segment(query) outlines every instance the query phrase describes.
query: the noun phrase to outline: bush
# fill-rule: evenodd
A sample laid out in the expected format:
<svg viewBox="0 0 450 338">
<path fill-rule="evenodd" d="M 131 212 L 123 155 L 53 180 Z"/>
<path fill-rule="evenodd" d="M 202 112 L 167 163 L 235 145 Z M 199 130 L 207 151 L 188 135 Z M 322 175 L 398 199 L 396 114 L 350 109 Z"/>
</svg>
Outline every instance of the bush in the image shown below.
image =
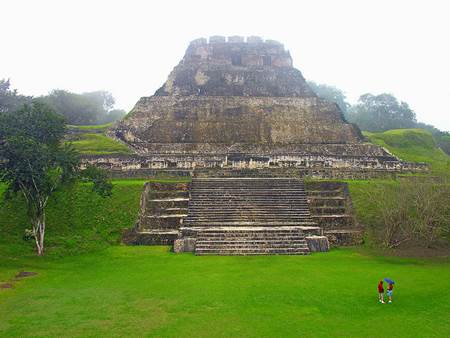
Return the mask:
<svg viewBox="0 0 450 338">
<path fill-rule="evenodd" d="M 448 238 L 450 231 L 450 185 L 446 182 L 439 182 L 416 178 L 401 179 L 397 184 L 379 184 L 371 190 L 366 192 L 368 201 L 377 211 L 378 217 L 373 220 L 371 225 L 376 241 L 384 247 L 393 248 L 405 242 L 411 242 L 428 247 L 443 239 Z"/>
</svg>

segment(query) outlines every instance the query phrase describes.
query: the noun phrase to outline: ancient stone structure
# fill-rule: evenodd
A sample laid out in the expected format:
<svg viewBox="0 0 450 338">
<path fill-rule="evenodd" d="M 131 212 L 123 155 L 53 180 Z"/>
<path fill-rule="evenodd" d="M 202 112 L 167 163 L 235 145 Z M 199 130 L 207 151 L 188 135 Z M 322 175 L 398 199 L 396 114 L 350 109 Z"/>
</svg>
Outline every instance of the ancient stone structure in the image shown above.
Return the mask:
<svg viewBox="0 0 450 338">
<path fill-rule="evenodd" d="M 146 175 L 159 170 L 170 170 L 174 171 L 212 169 L 234 170 L 247 169 L 275 169 L 296 168 L 307 176 L 331 177 L 337 173 L 332 170 L 338 168 L 341 175 L 352 176 L 352 172 L 368 171 L 373 175 L 424 169 L 423 166 L 403 163 L 380 147 L 365 142 L 358 128 L 346 122 L 336 104 L 317 97 L 307 84 L 300 71 L 293 67 L 292 58 L 281 43 L 256 37 L 231 37 L 227 38 L 215 36 L 208 39 L 199 39 L 191 42 L 182 60 L 173 70 L 165 83 L 153 96 L 141 98 L 129 115 L 111 132 L 112 136 L 126 144 L 138 154 L 125 159 L 112 156 L 96 157 L 87 160 L 93 163 L 110 168 L 115 172 L 126 171 Z"/>
<path fill-rule="evenodd" d="M 174 244 L 174 252 L 193 251 L 198 255 L 220 254 L 235 255 L 284 254 L 306 254 L 310 251 L 328 250 L 328 241 L 311 216 L 303 181 L 295 178 L 194 178 L 191 184 L 171 184 L 147 183 L 141 198 L 141 211 L 136 228 L 125 237 L 128 244 Z"/>
<path fill-rule="evenodd" d="M 303 182 L 302 178 L 366 178 L 427 169 L 424 165 L 402 162 L 382 148 L 365 142 L 358 128 L 346 122 L 337 105 L 317 97 L 307 84 L 300 71 L 294 68 L 291 56 L 279 42 L 253 37 L 216 37 L 192 41 L 182 60 L 173 70 L 165 83 L 153 96 L 141 98 L 130 114 L 111 131 L 111 136 L 128 145 L 136 154 L 131 156 L 96 156 L 85 160 L 108 169 L 117 176 L 150 176 L 162 171 L 174 174 L 195 176 L 190 184 L 146 184 L 141 200 L 141 210 L 136 227 L 125 236 L 124 241 L 131 244 L 174 244 L 174 252 L 192 251 L 199 255 L 220 254 L 232 255 L 287 254 L 306 254 L 312 251 L 327 251 L 331 245 L 350 245 L 362 242 L 362 231 L 353 218 L 352 207 L 346 184 L 333 182 Z"/>
</svg>

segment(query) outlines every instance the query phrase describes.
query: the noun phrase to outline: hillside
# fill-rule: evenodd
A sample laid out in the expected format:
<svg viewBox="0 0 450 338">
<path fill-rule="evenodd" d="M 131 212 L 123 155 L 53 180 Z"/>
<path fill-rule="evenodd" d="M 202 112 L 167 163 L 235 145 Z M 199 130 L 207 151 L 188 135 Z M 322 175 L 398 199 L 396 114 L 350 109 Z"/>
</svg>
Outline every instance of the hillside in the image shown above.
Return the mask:
<svg viewBox="0 0 450 338">
<path fill-rule="evenodd" d="M 81 126 L 75 126 L 69 125 L 68 128 L 69 132 L 67 138 L 67 142 L 71 142 L 74 147 L 82 154 L 91 155 L 120 154 L 127 154 L 131 153 L 130 149 L 125 145 L 107 136 L 106 133 L 108 129 L 112 124 Z"/>
<path fill-rule="evenodd" d="M 362 132 L 371 142 L 386 148 L 392 153 L 404 161 L 429 163 L 433 172 L 436 173 L 444 173 L 448 174 L 450 171 L 450 156 L 446 155 L 436 144 L 430 132 L 422 129 L 396 129 L 378 133 L 366 132 Z"/>
</svg>

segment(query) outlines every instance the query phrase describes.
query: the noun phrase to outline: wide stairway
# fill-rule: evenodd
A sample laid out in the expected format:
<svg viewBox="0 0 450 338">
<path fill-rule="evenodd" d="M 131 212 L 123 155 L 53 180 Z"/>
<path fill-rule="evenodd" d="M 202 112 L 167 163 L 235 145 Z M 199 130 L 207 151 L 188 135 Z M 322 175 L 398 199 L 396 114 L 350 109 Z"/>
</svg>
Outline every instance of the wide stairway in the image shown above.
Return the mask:
<svg viewBox="0 0 450 338">
<path fill-rule="evenodd" d="M 208 228 L 198 231 L 195 252 L 196 255 L 258 255 L 279 254 L 296 255 L 309 254 L 309 249 L 302 230 L 297 227 L 279 227 L 281 228 L 269 227 L 254 228 L 246 227 L 225 227 L 223 228 Z"/>
<path fill-rule="evenodd" d="M 319 230 L 310 214 L 303 182 L 299 179 L 285 178 L 194 178 L 191 185 L 187 219 L 183 221 L 183 226 L 195 230 L 197 239 L 195 253 L 201 255 L 211 254 L 218 255 L 247 255 L 270 254 L 305 254 L 309 252 L 305 239 L 305 232 Z"/>
</svg>

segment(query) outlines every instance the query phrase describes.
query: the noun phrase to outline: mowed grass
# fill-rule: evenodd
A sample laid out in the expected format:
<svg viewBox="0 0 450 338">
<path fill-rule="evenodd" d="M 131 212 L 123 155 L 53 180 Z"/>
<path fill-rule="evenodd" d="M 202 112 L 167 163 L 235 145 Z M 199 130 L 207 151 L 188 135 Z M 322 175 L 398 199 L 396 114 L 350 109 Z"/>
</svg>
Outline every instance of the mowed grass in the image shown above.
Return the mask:
<svg viewBox="0 0 450 338">
<path fill-rule="evenodd" d="M 21 262 L 9 262 L 18 270 L 39 272 L 36 276 L 17 281 L 13 289 L 0 289 L 0 337 L 60 337 L 141 336 L 160 337 L 448 337 L 450 332 L 450 264 L 448 260 L 428 261 L 374 256 L 355 249 L 340 249 L 308 256 L 218 257 L 207 257 L 170 253 L 168 247 L 124 247 L 116 246 L 101 252 L 60 259 L 28 259 Z M 379 279 L 387 276 L 396 280 L 394 303 L 382 305 L 377 302 L 376 284 Z"/>
<path fill-rule="evenodd" d="M 131 150 L 125 145 L 103 134 L 95 133 L 86 133 L 77 135 L 75 140 L 70 141 L 75 148 L 77 150 L 82 154 L 94 155 L 117 154 L 130 154 Z"/>
<path fill-rule="evenodd" d="M 441 150 L 436 144 L 430 132 L 422 129 L 396 129 L 378 133 L 364 132 L 364 134 L 371 142 L 384 147 L 403 160 L 413 162 L 422 162 L 430 164 L 433 172 L 441 174 L 450 175 L 450 157 Z"/>
</svg>

